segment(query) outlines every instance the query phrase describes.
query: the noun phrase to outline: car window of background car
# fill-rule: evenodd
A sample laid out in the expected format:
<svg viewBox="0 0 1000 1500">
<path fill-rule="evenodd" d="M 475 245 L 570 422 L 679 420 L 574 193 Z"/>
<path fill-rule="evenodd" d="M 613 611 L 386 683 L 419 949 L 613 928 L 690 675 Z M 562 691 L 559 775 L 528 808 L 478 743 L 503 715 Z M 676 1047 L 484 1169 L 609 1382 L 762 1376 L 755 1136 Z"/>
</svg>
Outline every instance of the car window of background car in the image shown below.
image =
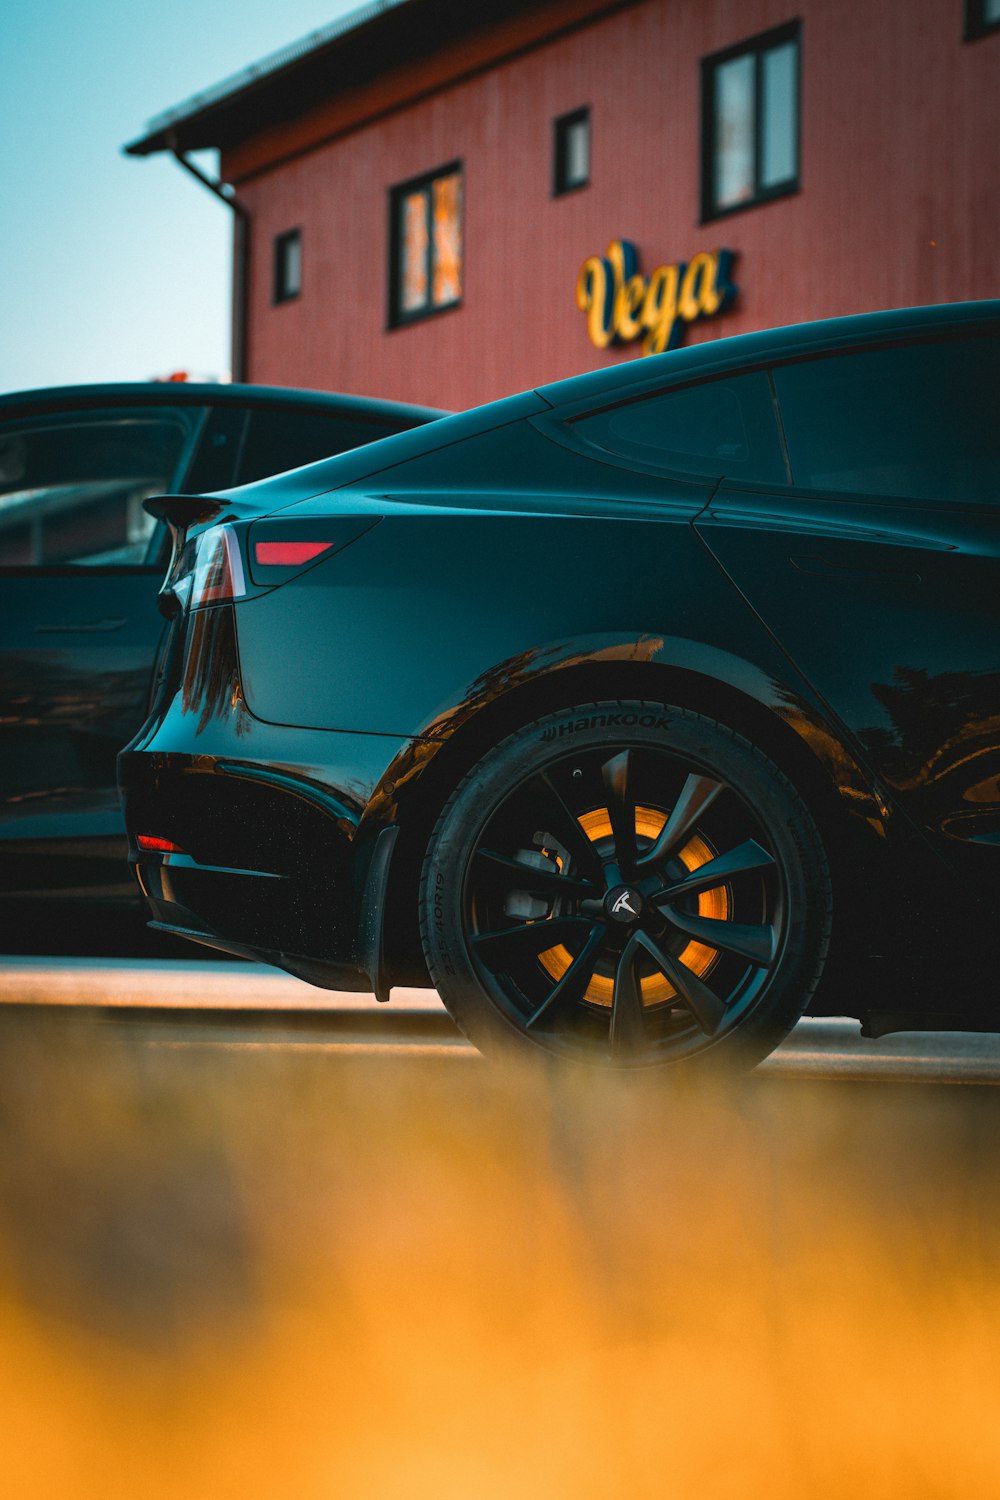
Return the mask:
<svg viewBox="0 0 1000 1500">
<path fill-rule="evenodd" d="M 997 503 L 1000 498 L 1000 422 L 997 417 L 997 393 L 1000 388 L 1000 336 L 929 343 L 849 353 L 774 368 L 774 376 L 795 484 L 812 489 L 921 499 Z"/>
<path fill-rule="evenodd" d="M 142 508 L 143 499 L 173 487 L 186 467 L 203 413 L 201 408 L 176 409 L 137 408 L 32 416 L 0 425 L 0 566 L 57 567 L 70 565 L 135 566 L 143 564 L 155 522 Z"/>
<path fill-rule="evenodd" d="M 596 446 L 629 459 L 687 474 L 771 484 L 786 482 L 786 472 L 766 373 L 757 372 L 667 391 L 577 419 L 571 426 L 577 435 Z"/>
<path fill-rule="evenodd" d="M 235 482 L 243 485 L 288 469 L 317 461 L 388 435 L 398 429 L 398 425 L 321 412 L 305 412 L 277 409 L 251 409 Z"/>
<path fill-rule="evenodd" d="M 235 482 L 235 469 L 244 440 L 248 416 L 246 407 L 225 403 L 210 407 L 192 462 L 186 472 L 179 475 L 175 487 L 182 493 L 209 493 L 232 486 Z"/>
</svg>

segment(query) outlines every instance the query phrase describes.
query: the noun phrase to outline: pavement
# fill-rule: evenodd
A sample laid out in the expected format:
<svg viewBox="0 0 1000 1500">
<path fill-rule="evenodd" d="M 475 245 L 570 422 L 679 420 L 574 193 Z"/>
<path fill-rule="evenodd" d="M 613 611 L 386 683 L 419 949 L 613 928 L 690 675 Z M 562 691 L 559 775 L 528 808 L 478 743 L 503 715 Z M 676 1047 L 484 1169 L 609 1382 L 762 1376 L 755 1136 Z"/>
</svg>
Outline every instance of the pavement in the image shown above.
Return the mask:
<svg viewBox="0 0 1000 1500">
<path fill-rule="evenodd" d="M 0 959 L 0 1004 L 9 1006 L 86 1008 L 108 1024 L 138 1032 L 149 1045 L 180 1047 L 270 1047 L 443 1054 L 474 1061 L 479 1054 L 461 1037 L 434 990 L 396 988 L 388 1005 L 379 1004 L 371 994 L 324 991 L 262 965 L 223 962 L 10 957 Z M 862 1037 L 857 1021 L 846 1018 L 804 1018 L 780 1047 L 757 1070 L 760 1075 L 845 1081 L 1000 1084 L 1000 1036 L 957 1032 L 902 1033 L 875 1040 Z"/>
<path fill-rule="evenodd" d="M 214 1011 L 253 1010 L 330 1013 L 387 1011 L 371 995 L 323 990 L 270 967 L 253 963 L 195 960 L 123 960 L 96 958 L 60 958 L 0 957 L 0 1002 L 10 1004 L 59 1005 L 169 1009 L 208 1008 Z M 392 993 L 392 1011 L 446 1013 L 435 991 L 397 988 Z"/>
</svg>

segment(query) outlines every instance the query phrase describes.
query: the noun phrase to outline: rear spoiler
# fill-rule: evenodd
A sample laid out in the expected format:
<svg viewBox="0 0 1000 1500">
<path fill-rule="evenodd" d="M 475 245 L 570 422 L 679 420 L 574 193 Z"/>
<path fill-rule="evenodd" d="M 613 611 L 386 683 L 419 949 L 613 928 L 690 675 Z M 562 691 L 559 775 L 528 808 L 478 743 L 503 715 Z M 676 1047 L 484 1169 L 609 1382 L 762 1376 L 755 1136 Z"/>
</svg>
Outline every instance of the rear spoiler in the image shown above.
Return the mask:
<svg viewBox="0 0 1000 1500">
<path fill-rule="evenodd" d="M 157 495 L 142 500 L 143 509 L 156 519 L 165 522 L 169 530 L 171 543 L 170 554 L 160 592 L 162 611 L 164 597 L 169 591 L 169 583 L 184 546 L 188 530 L 193 526 L 213 521 L 226 510 L 226 502 L 219 497 L 192 495 Z"/>
<path fill-rule="evenodd" d="M 169 579 L 186 541 L 188 532 L 193 528 L 211 523 L 243 519 L 260 513 L 257 507 L 219 495 L 190 495 L 158 495 L 142 500 L 143 508 L 151 515 L 167 524 L 171 539 L 171 553 L 165 577 Z"/>
<path fill-rule="evenodd" d="M 195 525 L 216 520 L 228 509 L 234 510 L 234 519 L 237 511 L 229 501 L 219 496 L 181 495 L 159 495 L 144 499 L 142 504 L 147 513 L 166 523 L 172 535 L 182 534 Z"/>
<path fill-rule="evenodd" d="M 227 508 L 228 501 L 220 497 L 191 495 L 160 495 L 146 498 L 142 503 L 144 509 L 157 519 L 165 522 L 172 533 L 185 532 L 193 525 L 214 520 Z"/>
</svg>

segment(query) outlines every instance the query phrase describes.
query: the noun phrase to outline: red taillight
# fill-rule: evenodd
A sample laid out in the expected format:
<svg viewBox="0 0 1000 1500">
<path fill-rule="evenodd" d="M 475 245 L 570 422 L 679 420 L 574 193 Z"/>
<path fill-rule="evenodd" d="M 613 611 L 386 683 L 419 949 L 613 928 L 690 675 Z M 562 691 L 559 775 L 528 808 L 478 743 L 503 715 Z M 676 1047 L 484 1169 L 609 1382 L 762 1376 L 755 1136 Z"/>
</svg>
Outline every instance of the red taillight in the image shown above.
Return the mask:
<svg viewBox="0 0 1000 1500">
<path fill-rule="evenodd" d="M 245 596 L 247 590 L 239 541 L 233 528 L 227 524 L 219 524 L 202 532 L 187 542 L 171 566 L 161 593 L 173 596 L 182 610 L 195 610 L 205 606 L 231 602 Z"/>
<path fill-rule="evenodd" d="M 239 546 L 234 533 L 228 525 L 221 525 L 202 535 L 198 552 L 192 594 L 189 607 L 193 609 L 208 604 L 228 602 L 241 596 L 246 592 Z"/>
<path fill-rule="evenodd" d="M 324 572 L 328 560 L 354 542 L 379 523 L 380 517 L 345 514 L 293 518 L 284 513 L 278 518 L 261 518 L 250 525 L 247 538 L 246 558 L 251 582 L 270 589 L 281 586 L 318 564 Z"/>
<path fill-rule="evenodd" d="M 324 541 L 258 541 L 253 546 L 253 560 L 259 566 L 291 567 L 304 565 L 334 547 L 335 543 L 331 540 Z"/>
<path fill-rule="evenodd" d="M 181 853 L 185 852 L 178 845 L 166 839 L 160 837 L 140 834 L 137 838 L 137 844 L 140 850 L 165 853 Z"/>
</svg>

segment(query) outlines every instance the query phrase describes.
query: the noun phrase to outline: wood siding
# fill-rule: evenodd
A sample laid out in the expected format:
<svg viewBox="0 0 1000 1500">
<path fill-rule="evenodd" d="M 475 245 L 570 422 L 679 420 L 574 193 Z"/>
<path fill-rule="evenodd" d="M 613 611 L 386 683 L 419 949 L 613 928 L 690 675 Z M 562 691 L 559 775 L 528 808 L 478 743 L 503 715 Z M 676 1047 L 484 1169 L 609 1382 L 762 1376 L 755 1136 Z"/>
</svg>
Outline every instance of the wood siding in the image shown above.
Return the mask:
<svg viewBox="0 0 1000 1500">
<path fill-rule="evenodd" d="M 643 271 L 723 245 L 733 251 L 739 296 L 730 311 L 690 327 L 688 342 L 836 314 L 1000 295 L 1000 33 L 965 45 L 963 0 L 804 0 L 794 9 L 784 0 L 636 0 L 545 41 L 509 30 L 486 43 L 442 56 L 311 116 L 243 143 L 222 162 L 252 214 L 248 342 L 250 379 L 462 407 L 638 354 L 638 344 L 601 351 L 590 344 L 574 292 L 579 265 L 620 236 L 636 243 Z M 700 59 L 797 17 L 802 26 L 800 191 L 702 225 L 700 221 Z M 388 194 L 391 186 L 459 159 L 464 166 L 464 303 L 425 321 L 387 330 Z M 552 121 L 584 104 L 591 110 L 591 182 L 587 188 L 552 198 Z M 273 238 L 294 227 L 303 230 L 303 291 L 295 300 L 272 306 Z M 562 2 L 538 11 L 560 26 L 596 8 Z"/>
</svg>

